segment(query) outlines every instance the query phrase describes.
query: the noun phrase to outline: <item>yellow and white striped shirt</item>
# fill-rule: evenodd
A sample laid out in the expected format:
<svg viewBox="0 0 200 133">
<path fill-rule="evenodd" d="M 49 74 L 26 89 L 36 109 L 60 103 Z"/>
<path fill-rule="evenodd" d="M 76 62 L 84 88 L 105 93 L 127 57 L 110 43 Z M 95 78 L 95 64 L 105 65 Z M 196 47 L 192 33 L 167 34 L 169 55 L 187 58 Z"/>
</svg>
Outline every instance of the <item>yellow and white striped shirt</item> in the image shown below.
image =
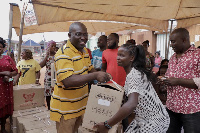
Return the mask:
<svg viewBox="0 0 200 133">
<path fill-rule="evenodd" d="M 50 119 L 54 121 L 58 121 L 59 122 L 62 115 L 63 115 L 65 120 L 78 117 L 84 114 L 85 111 L 88 98 L 88 85 L 87 83 L 79 87 L 73 87 L 65 88 L 62 82 L 61 81 L 65 79 L 74 74 L 81 75 L 89 74 L 88 73 L 93 67 L 90 60 L 88 52 L 86 48 L 83 49 L 84 53 L 79 51 L 73 46 L 69 40 L 68 39 L 67 44 L 60 48 L 56 54 L 54 59 L 55 63 L 56 78 L 56 82 L 52 96 L 51 101 L 51 106 Z"/>
</svg>

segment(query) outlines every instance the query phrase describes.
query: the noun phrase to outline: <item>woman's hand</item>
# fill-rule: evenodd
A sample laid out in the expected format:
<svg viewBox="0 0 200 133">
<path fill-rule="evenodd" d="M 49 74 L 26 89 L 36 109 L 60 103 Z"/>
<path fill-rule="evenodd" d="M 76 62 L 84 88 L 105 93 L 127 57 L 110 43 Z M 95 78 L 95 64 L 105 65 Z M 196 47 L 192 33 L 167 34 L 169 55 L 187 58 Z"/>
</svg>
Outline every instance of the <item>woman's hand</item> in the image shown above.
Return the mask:
<svg viewBox="0 0 200 133">
<path fill-rule="evenodd" d="M 1 72 L 1 75 L 8 76 L 8 77 L 12 77 L 12 75 L 10 71 L 5 71 Z"/>
<path fill-rule="evenodd" d="M 103 122 L 97 124 L 92 128 L 96 128 L 97 129 L 97 133 L 108 133 L 109 129 L 106 127 L 105 126 Z"/>
<path fill-rule="evenodd" d="M 3 81 L 5 82 L 9 82 L 9 78 L 11 77 L 5 76 L 4 75 Z"/>
</svg>

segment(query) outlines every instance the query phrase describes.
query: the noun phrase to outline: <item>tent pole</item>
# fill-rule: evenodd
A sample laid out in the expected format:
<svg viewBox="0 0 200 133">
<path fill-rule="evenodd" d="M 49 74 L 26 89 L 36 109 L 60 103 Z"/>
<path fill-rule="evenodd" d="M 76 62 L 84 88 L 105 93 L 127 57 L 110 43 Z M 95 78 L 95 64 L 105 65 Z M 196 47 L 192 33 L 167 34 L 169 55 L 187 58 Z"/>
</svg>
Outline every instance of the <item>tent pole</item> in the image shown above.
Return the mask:
<svg viewBox="0 0 200 133">
<path fill-rule="evenodd" d="M 170 40 L 168 40 L 167 50 L 166 55 L 167 55 L 167 59 L 168 59 L 169 49 L 170 44 Z M 171 22 L 169 35 L 170 35 L 172 31 L 173 21 L 175 20 L 170 20 Z"/>
<path fill-rule="evenodd" d="M 11 42 L 12 34 L 12 30 L 13 16 L 13 5 L 14 4 L 10 3 L 10 7 L 9 18 L 9 28 L 8 41 L 8 54 L 10 57 L 11 47 Z"/>
<path fill-rule="evenodd" d="M 168 59 L 167 48 L 168 43 L 167 39 L 168 33 L 166 31 L 166 35 L 165 46 L 165 59 Z"/>
<path fill-rule="evenodd" d="M 18 51 L 17 62 L 19 62 L 21 53 L 21 49 L 22 39 L 23 32 L 24 20 L 25 13 L 23 9 L 22 11 L 22 15 L 20 25 L 20 29 L 19 40 Z"/>
</svg>

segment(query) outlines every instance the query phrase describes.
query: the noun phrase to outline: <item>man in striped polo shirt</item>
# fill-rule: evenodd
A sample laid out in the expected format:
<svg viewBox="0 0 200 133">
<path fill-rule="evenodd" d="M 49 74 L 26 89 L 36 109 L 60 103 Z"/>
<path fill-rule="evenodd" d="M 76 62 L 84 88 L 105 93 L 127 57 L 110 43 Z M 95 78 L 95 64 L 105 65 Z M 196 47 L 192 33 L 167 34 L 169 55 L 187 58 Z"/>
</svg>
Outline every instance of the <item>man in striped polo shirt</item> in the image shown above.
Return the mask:
<svg viewBox="0 0 200 133">
<path fill-rule="evenodd" d="M 82 122 L 82 117 L 85 111 L 88 98 L 88 85 L 87 83 L 94 80 L 98 80 L 100 82 L 106 82 L 110 80 L 109 76 L 107 73 L 100 71 L 96 72 L 91 63 L 87 49 L 85 47 L 88 37 L 87 29 L 85 25 L 79 22 L 75 22 L 70 25 L 68 35 L 70 39 L 69 39 L 65 45 L 59 49 L 55 56 L 54 61 L 55 59 L 56 82 L 51 102 L 50 115 L 50 119 L 56 122 L 57 133 L 75 133 Z"/>
</svg>

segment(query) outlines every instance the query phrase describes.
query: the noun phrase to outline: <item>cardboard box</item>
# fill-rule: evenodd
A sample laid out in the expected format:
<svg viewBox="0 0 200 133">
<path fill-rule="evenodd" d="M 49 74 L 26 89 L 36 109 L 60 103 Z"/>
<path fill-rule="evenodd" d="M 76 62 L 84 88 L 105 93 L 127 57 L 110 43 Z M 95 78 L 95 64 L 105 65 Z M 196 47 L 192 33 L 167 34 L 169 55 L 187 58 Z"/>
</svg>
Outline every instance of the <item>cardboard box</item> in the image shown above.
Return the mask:
<svg viewBox="0 0 200 133">
<path fill-rule="evenodd" d="M 31 84 L 25 84 L 27 85 L 22 85 L 14 86 L 13 88 L 14 104 L 14 110 L 20 110 L 27 109 L 35 107 L 43 106 L 44 104 L 44 89 L 41 85 Z"/>
<path fill-rule="evenodd" d="M 13 133 L 17 133 L 19 129 L 18 130 L 19 126 L 18 127 L 17 123 L 18 125 L 17 120 L 18 119 L 21 117 L 29 119 L 30 122 L 30 119 L 35 119 L 33 118 L 29 118 L 32 117 L 36 114 L 41 114 L 41 113 L 49 110 L 45 107 L 43 106 L 40 107 L 38 107 L 22 110 L 14 111 L 12 117 L 13 122 L 11 123 L 13 123 L 12 127 Z"/>
<path fill-rule="evenodd" d="M 29 130 L 38 129 L 42 128 L 46 126 L 43 122 L 38 120 L 34 121 L 28 121 L 27 119 L 23 120 L 25 119 L 21 117 L 19 118 L 17 118 L 17 129 L 18 133 L 24 133 Z"/>
<path fill-rule="evenodd" d="M 33 108 L 24 110 L 14 111 L 14 118 L 16 118 L 16 128 L 14 132 L 17 133 L 26 133 L 27 131 L 39 129 L 42 132 L 47 129 L 50 130 L 50 129 L 52 130 L 55 128 L 56 131 L 56 125 L 55 121 L 51 121 L 50 118 L 50 112 L 44 107 L 36 107 L 38 108 Z M 52 126 L 52 129 L 51 128 Z"/>
<path fill-rule="evenodd" d="M 95 131 L 90 131 L 90 130 L 85 128 L 81 126 L 78 128 L 78 133 L 95 133 Z"/>
<path fill-rule="evenodd" d="M 27 133 L 57 133 L 56 127 L 54 126 L 50 127 L 46 127 L 38 129 L 35 129 L 31 130 L 25 132 Z"/>
<path fill-rule="evenodd" d="M 94 130 L 93 127 L 96 123 L 103 122 L 115 115 L 121 106 L 122 101 L 124 93 L 124 91 L 122 90 L 117 89 L 117 87 L 113 84 L 106 84 L 102 85 L 92 85 L 88 100 L 85 113 L 84 115 L 82 127 L 92 130 Z M 117 125 L 116 125 L 112 127 L 112 128 L 109 132 L 109 133 L 113 132 L 112 133 L 116 132 L 117 128 Z"/>
</svg>

